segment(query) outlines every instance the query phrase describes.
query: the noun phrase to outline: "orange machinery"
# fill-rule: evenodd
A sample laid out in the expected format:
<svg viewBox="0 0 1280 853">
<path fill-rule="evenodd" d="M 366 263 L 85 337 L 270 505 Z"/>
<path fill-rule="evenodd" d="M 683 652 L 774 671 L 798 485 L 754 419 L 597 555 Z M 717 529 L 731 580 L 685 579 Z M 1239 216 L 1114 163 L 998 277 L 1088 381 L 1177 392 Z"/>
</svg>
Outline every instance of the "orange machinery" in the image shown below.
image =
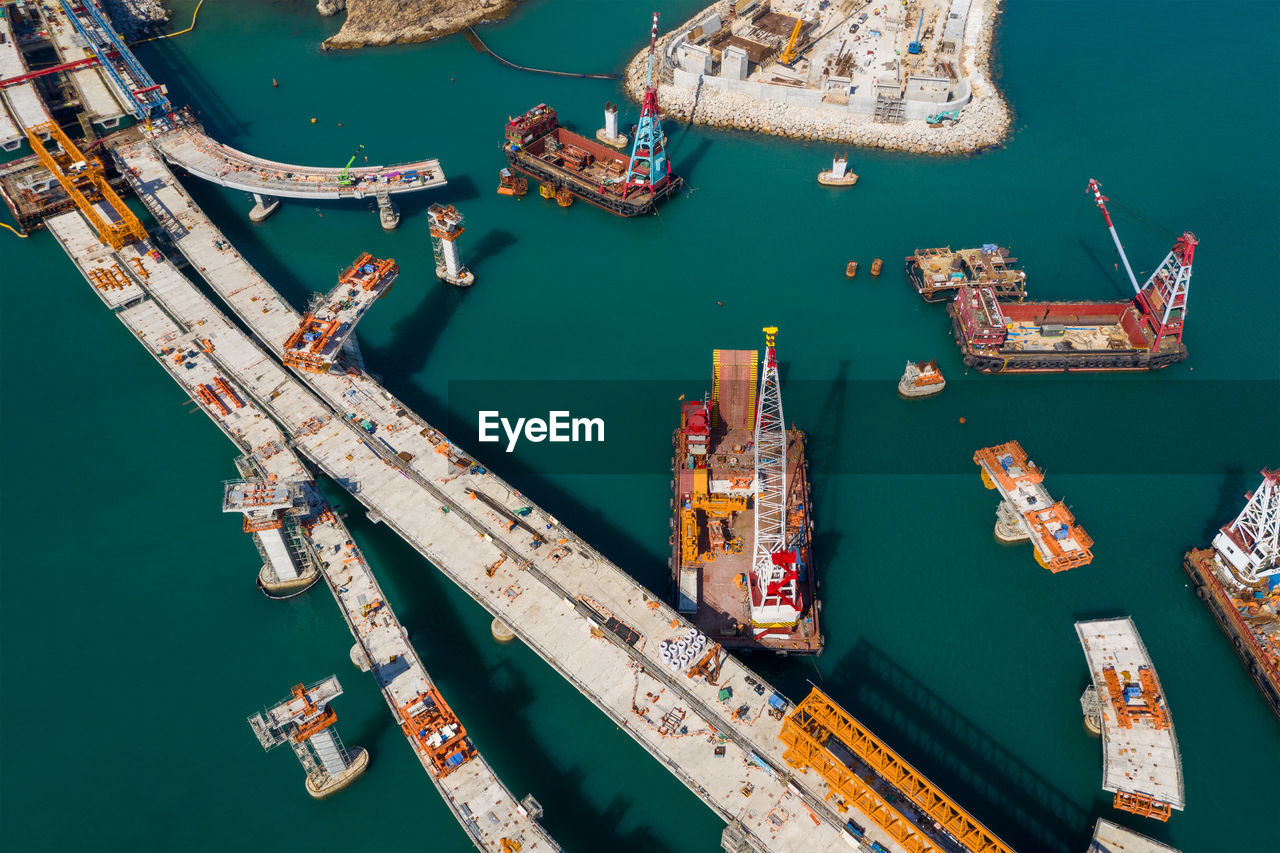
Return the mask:
<svg viewBox="0 0 1280 853">
<path fill-rule="evenodd" d="M 1089 564 L 1092 560 L 1092 554 L 1090 550 L 1093 540 L 1075 521 L 1074 515 L 1069 511 L 1063 501 L 1058 501 L 1049 508 L 1025 512 L 1023 516 L 1035 540 L 1044 546 L 1050 553 L 1048 560 L 1036 548 L 1036 559 L 1042 566 L 1054 573 Z M 1067 531 L 1067 537 L 1079 547 L 1073 550 L 1064 549 L 1062 541 L 1053 534 L 1065 527 Z"/>
<path fill-rule="evenodd" d="M 476 751 L 466 735 L 466 730 L 436 689 L 432 687 L 397 708 L 403 720 L 401 728 L 417 749 L 427 756 L 438 775 L 441 779 L 476 756 Z"/>
<path fill-rule="evenodd" d="M 1114 667 L 1109 666 L 1103 669 L 1103 674 L 1110 700 L 1116 712 L 1118 725 L 1123 729 L 1131 729 L 1135 720 L 1148 720 L 1156 730 L 1162 730 L 1169 727 L 1169 718 L 1161 702 L 1161 695 L 1150 667 L 1140 667 L 1138 671 L 1142 704 L 1130 704 L 1125 692 L 1128 685 L 1122 684 Z"/>
<path fill-rule="evenodd" d="M 943 849 L 928 838 L 874 789 L 872 782 L 858 776 L 848 761 L 832 751 L 829 745 L 834 741 L 842 753 L 850 754 L 891 785 L 938 827 L 944 830 L 972 853 L 1012 853 L 1011 849 L 818 689 L 814 689 L 784 720 L 779 738 L 787 747 L 784 757 L 788 764 L 802 770 L 813 768 L 830 788 L 829 797 L 837 797 L 836 808 L 843 812 L 852 806 L 863 812 L 910 853 L 920 853 Z"/>
<path fill-rule="evenodd" d="M 134 215 L 109 185 L 100 160 L 82 153 L 54 121 L 27 128 L 28 140 L 39 161 L 51 173 L 97 233 L 101 241 L 117 251 L 130 243 L 144 241 L 148 235 L 140 220 Z M 51 152 L 42 140 L 44 134 L 61 149 Z M 110 209 L 110 213 L 100 210 L 96 202 L 104 202 Z"/>
<path fill-rule="evenodd" d="M 1169 804 L 1158 801 L 1145 794 L 1132 794 L 1119 792 L 1115 796 L 1113 805 L 1116 809 L 1132 813 L 1139 816 L 1149 817 L 1166 823 L 1171 816 L 1172 808 Z"/>
<path fill-rule="evenodd" d="M 1019 486 L 1040 483 L 1044 478 L 1043 472 L 1027 459 L 1027 455 L 1018 441 L 1012 441 L 978 450 L 972 460 L 980 466 L 984 485 L 989 489 L 995 489 L 998 483 L 1007 492 L 1016 491 Z M 1012 457 L 1012 464 L 1007 469 L 1000 461 L 1005 456 Z"/>
</svg>

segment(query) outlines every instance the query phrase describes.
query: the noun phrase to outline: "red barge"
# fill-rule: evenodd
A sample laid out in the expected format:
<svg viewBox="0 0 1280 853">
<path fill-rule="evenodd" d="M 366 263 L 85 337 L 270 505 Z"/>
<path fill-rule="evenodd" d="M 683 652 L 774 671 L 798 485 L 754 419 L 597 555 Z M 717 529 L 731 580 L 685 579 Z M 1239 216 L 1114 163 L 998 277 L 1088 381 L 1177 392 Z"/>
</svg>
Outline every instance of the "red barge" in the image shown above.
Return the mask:
<svg viewBox="0 0 1280 853">
<path fill-rule="evenodd" d="M 681 188 L 682 180 L 671 173 L 657 107 L 656 88 L 653 83 L 653 67 L 658 17 L 655 12 L 651 34 L 649 76 L 632 150 L 629 156 L 572 132 L 560 125 L 556 111 L 546 104 L 540 104 L 507 123 L 503 150 L 510 166 L 541 183 L 544 197 L 550 197 L 564 191 L 618 216 L 629 217 L 654 212 L 656 206 Z"/>
<path fill-rule="evenodd" d="M 1188 354 L 1182 338 L 1193 259 L 1198 240 L 1191 232 L 1184 232 L 1159 267 L 1142 286 L 1138 284 L 1117 235 L 1096 180 L 1089 183 L 1118 250 L 1127 275 L 1137 295 L 1129 302 L 999 302 L 997 290 L 990 285 L 961 286 L 954 301 L 948 305 L 955 337 L 967 366 L 988 373 L 1015 373 L 1071 371 L 1127 371 L 1159 369 L 1185 360 Z"/>
</svg>

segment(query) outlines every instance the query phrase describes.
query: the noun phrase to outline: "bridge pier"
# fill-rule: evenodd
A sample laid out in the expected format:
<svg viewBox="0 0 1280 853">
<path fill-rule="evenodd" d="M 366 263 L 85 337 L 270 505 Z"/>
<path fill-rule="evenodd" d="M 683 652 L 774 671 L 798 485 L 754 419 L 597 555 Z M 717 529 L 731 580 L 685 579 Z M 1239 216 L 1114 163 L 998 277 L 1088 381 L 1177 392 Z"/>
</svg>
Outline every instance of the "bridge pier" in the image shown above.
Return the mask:
<svg viewBox="0 0 1280 853">
<path fill-rule="evenodd" d="M 394 230 L 400 222 L 400 214 L 396 206 L 387 193 L 378 193 L 376 197 L 379 210 L 379 217 L 381 225 L 384 230 Z"/>
<path fill-rule="evenodd" d="M 275 212 L 280 204 L 280 200 L 275 198 L 265 197 L 258 193 L 252 193 L 255 203 L 249 214 L 250 220 L 254 222 L 262 222 Z"/>
</svg>

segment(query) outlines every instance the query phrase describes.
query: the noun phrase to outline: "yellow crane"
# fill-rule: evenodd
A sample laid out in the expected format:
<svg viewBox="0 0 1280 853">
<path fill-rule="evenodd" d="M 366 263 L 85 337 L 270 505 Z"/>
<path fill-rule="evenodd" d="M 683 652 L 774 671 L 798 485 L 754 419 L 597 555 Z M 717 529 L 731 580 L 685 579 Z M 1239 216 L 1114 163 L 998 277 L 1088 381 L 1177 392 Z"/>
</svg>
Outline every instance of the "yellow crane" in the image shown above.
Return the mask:
<svg viewBox="0 0 1280 853">
<path fill-rule="evenodd" d="M 799 54 L 796 47 L 803 23 L 802 18 L 797 18 L 789 40 L 779 57 L 779 62 L 783 64 L 788 64 L 796 59 Z"/>
</svg>

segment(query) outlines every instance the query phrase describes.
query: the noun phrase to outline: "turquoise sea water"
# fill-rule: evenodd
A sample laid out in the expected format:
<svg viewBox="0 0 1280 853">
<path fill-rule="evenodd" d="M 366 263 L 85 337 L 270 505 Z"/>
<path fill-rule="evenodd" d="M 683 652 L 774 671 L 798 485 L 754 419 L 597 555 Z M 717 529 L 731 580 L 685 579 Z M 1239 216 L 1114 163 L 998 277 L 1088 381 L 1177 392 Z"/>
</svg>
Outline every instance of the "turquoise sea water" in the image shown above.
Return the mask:
<svg viewBox="0 0 1280 853">
<path fill-rule="evenodd" d="M 264 225 L 249 225 L 243 195 L 188 182 L 189 190 L 248 258 L 296 305 L 363 250 L 396 257 L 404 274 L 360 326 L 366 360 L 395 393 L 435 423 L 461 406 L 453 379 L 545 382 L 548 408 L 584 387 L 553 380 L 603 380 L 626 398 L 629 380 L 669 380 L 670 406 L 630 407 L 616 466 L 594 472 L 523 445 L 512 455 L 456 437 L 654 590 L 666 591 L 667 451 L 678 395 L 707 389 L 712 347 L 757 347 L 761 325 L 778 324 L 789 419 L 810 432 L 828 648 L 820 659 L 756 662 L 796 699 L 815 681 L 1017 849 L 1082 850 L 1099 814 L 1191 851 L 1274 850 L 1263 816 L 1243 806 L 1274 788 L 1280 729 L 1208 614 L 1188 590 L 1179 559 L 1235 513 L 1262 466 L 1280 464 L 1276 403 L 1280 293 L 1265 272 L 1280 227 L 1279 119 L 1250 81 L 1276 80 L 1280 8 L 1269 2 L 1219 3 L 1219 25 L 1200 26 L 1200 4 L 1011 1 L 1000 26 L 998 69 L 1018 120 L 1007 147 L 975 157 L 929 159 L 853 149 L 858 188 L 831 193 L 813 181 L 833 148 L 668 124 L 671 159 L 690 189 L 655 216 L 625 223 L 594 210 L 494 195 L 505 117 L 543 100 L 590 136 L 617 84 L 536 76 L 505 69 L 455 37 L 431 44 L 325 55 L 317 45 L 338 27 L 305 2 L 207 3 L 194 33 L 139 49 L 141 60 L 228 145 L 287 162 L 342 163 L 361 142 L 374 163 L 438 155 L 450 186 L 406 205 L 400 230 L 385 234 L 367 209 L 287 203 Z M 232 448 L 109 314 L 43 231 L 23 242 L 3 233 L 4 594 L 0 603 L 0 844 L 9 849 L 278 850 L 464 849 L 467 843 L 390 719 L 371 681 L 349 666 L 350 639 L 329 596 L 318 591 L 285 604 L 268 602 L 252 586 L 259 559 L 235 518 L 218 513 L 218 481 L 233 476 Z M 548 830 L 571 850 L 716 850 L 720 824 L 713 814 L 525 647 L 493 643 L 484 611 L 333 488 L 425 663 L 507 785 L 544 803 Z M 1084 192 L 1088 177 L 1144 217 L 1115 216 L 1135 269 L 1150 270 L 1184 227 L 1201 237 L 1186 336 L 1192 359 L 1153 377 L 966 377 L 939 306 L 925 306 L 906 286 L 897 260 L 919 245 L 1010 244 L 1027 265 L 1033 299 L 1124 298 L 1110 240 Z M 1081 727 L 1078 698 L 1087 678 L 1073 619 L 1132 614 L 1161 674 L 1182 748 L 1188 808 L 1164 826 L 1114 812 L 1101 788 L 1101 749 Z M 1018 437 L 1097 542 L 1092 565 L 1056 577 L 1038 568 L 1028 547 L 1002 548 L 991 539 L 994 503 L 969 460 L 974 448 Z M 650 3 L 531 0 L 482 36 L 513 61 L 575 71 L 616 70 L 645 41 Z M 296 684 L 334 672 L 348 690 L 336 705 L 343 739 L 373 752 L 367 777 L 336 799 L 313 803 L 290 754 L 262 754 L 243 719 Z M 465 293 L 435 281 L 423 209 L 433 199 L 457 204 L 469 220 L 461 245 L 479 280 Z M 951 383 L 942 398 L 908 407 L 892 391 L 905 360 L 936 357 Z M 702 1 L 659 2 L 666 24 L 686 19 Z M 887 262 L 878 281 L 864 272 L 877 255 Z M 842 273 L 852 257 L 865 269 L 852 283 Z"/>
</svg>

